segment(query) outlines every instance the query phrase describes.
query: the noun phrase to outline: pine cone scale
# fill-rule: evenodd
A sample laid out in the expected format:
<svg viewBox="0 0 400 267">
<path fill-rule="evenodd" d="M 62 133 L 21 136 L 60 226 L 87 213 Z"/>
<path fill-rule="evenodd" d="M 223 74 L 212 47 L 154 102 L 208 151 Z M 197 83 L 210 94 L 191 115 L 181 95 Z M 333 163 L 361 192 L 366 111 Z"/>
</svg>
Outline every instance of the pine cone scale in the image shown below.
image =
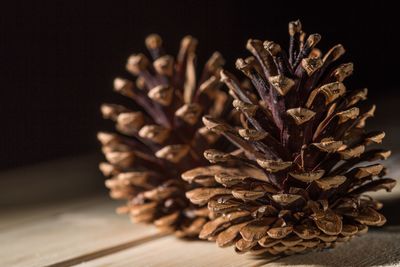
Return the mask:
<svg viewBox="0 0 400 267">
<path fill-rule="evenodd" d="M 225 70 L 221 71 L 221 80 L 225 83 L 234 99 L 233 107 L 241 113 L 241 128 L 206 115 L 202 120 L 208 129 L 226 138 L 238 148 L 235 152 L 216 150 L 206 150 L 204 155 L 213 165 L 186 172 L 181 176 L 188 182 L 194 182 L 203 175 L 207 176 L 207 185 L 187 192 L 186 196 L 194 203 L 207 204 L 210 214 L 211 221 L 206 223 L 200 233 L 202 239 L 215 240 L 219 246 L 234 245 L 237 253 L 250 252 L 256 254 L 289 254 L 334 247 L 366 232 L 369 226 L 381 226 L 387 221 L 379 211 L 382 204 L 362 194 L 371 191 L 383 190 L 390 191 L 397 181 L 385 177 L 386 171 L 382 164 L 365 164 L 364 162 L 385 159 L 391 154 L 388 150 L 369 148 L 370 144 L 381 143 L 385 133 L 378 131 L 367 133 L 364 129 L 366 120 L 374 115 L 375 106 L 364 102 L 368 90 L 349 90 L 343 82 L 353 71 L 353 63 L 346 63 L 334 68 L 334 64 L 345 52 L 343 45 L 336 45 L 324 55 L 315 47 L 321 38 L 320 34 L 312 34 L 306 39 L 300 21 L 289 23 L 290 46 L 288 54 L 277 44 L 271 41 L 249 40 L 246 47 L 254 57 L 236 60 L 236 67 L 250 79 L 254 88 L 242 88 L 235 76 Z"/>
<path fill-rule="evenodd" d="M 101 109 L 103 117 L 114 121 L 119 134 L 99 133 L 98 137 L 108 163 L 101 163 L 100 168 L 104 175 L 109 177 L 106 183 L 112 198 L 125 199 L 127 204 L 118 210 L 129 215 L 132 221 L 152 223 L 164 232 L 172 232 L 181 237 L 196 237 L 208 219 L 208 210 L 191 204 L 185 197 L 185 192 L 199 186 L 185 184 L 180 178 L 182 172 L 207 163 L 202 156 L 204 148 L 223 145 L 215 134 L 202 127 L 201 116 L 208 114 L 223 117 L 228 110 L 224 106 L 231 99 L 220 89 L 219 70 L 224 62 L 220 53 L 214 53 L 204 68 L 199 83 L 196 76 L 195 55 L 197 40 L 190 36 L 183 38 L 177 58 L 166 54 L 162 46 L 162 39 L 154 33 L 148 37 L 145 42 L 152 59 L 151 61 L 143 54 L 133 54 L 127 60 L 126 69 L 133 77 L 115 79 L 114 84 L 115 91 L 133 100 L 141 110 L 133 111 L 123 106 L 112 104 L 104 104 Z M 203 185 L 210 185 L 204 178 Z"/>
</svg>

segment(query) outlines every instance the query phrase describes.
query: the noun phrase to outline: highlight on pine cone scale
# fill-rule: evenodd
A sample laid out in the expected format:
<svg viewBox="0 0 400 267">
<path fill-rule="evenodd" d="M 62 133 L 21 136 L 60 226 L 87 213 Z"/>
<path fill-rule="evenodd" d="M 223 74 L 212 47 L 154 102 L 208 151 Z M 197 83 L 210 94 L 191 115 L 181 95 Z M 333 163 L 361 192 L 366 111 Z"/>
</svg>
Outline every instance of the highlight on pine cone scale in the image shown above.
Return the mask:
<svg viewBox="0 0 400 267">
<path fill-rule="evenodd" d="M 177 58 L 165 54 L 160 36 L 153 34 L 148 37 L 145 42 L 153 61 L 149 60 L 144 54 L 134 54 L 128 58 L 126 69 L 131 75 L 127 78 L 116 78 L 114 82 L 115 91 L 133 100 L 140 110 L 132 110 L 118 104 L 104 104 L 101 108 L 103 117 L 114 121 L 118 133 L 100 132 L 98 137 L 107 161 L 100 164 L 100 169 L 105 175 L 110 177 L 106 182 L 112 198 L 127 200 L 127 204 L 117 210 L 121 213 L 128 213 L 134 222 L 152 222 L 163 231 L 172 232 L 179 236 L 196 237 L 209 216 L 207 208 L 195 206 L 186 199 L 185 192 L 196 187 L 185 183 L 180 178 L 181 173 L 189 169 L 208 163 L 202 156 L 204 149 L 211 146 L 221 146 L 218 136 L 205 128 L 201 121 L 202 115 L 225 116 L 225 104 L 230 97 L 220 89 L 219 72 L 225 61 L 217 51 L 207 62 L 199 79 L 197 78 L 195 63 L 196 59 L 195 50 L 198 41 L 189 35 L 183 38 Z"/>
<path fill-rule="evenodd" d="M 209 116 L 202 117 L 207 128 L 225 137 L 239 148 L 233 153 L 222 150 L 208 149 L 203 155 L 214 165 L 196 168 L 183 174 L 182 178 L 190 183 L 206 178 L 214 181 L 208 185 L 190 191 L 185 194 L 193 203 L 201 205 L 207 204 L 210 211 L 211 220 L 204 225 L 200 235 L 202 239 L 215 240 L 220 247 L 234 245 L 237 252 L 251 252 L 255 254 L 289 254 L 334 247 L 368 231 L 368 226 L 382 226 L 386 220 L 378 211 L 383 205 L 363 193 L 383 189 L 390 191 L 395 185 L 395 179 L 384 178 L 386 171 L 382 164 L 369 162 L 387 159 L 391 151 L 375 148 L 366 148 L 372 144 L 381 143 L 385 133 L 380 131 L 368 132 L 364 129 L 366 120 L 374 115 L 375 106 L 366 103 L 367 89 L 348 90 L 343 83 L 344 79 L 353 73 L 353 63 L 348 63 L 336 66 L 335 62 L 344 52 L 342 45 L 336 45 L 324 55 L 315 47 L 321 38 L 318 34 L 305 35 L 299 21 L 289 23 L 290 47 L 287 53 L 280 46 L 272 41 L 248 40 L 247 48 L 253 56 L 243 59 L 238 59 L 235 66 L 252 81 L 253 89 L 242 88 L 236 78 L 225 70 L 221 70 L 221 80 L 226 84 L 234 98 L 233 107 L 241 112 L 242 126 L 239 128 Z"/>
</svg>

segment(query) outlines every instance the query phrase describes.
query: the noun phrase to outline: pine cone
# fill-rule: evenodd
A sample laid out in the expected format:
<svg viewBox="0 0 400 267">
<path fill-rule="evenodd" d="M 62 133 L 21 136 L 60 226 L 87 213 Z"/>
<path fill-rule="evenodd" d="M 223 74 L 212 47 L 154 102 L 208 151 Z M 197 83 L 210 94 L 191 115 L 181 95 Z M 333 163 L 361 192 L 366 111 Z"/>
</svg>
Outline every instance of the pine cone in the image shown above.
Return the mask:
<svg viewBox="0 0 400 267">
<path fill-rule="evenodd" d="M 208 116 L 202 118 L 207 128 L 226 137 L 240 149 L 233 153 L 212 149 L 205 151 L 204 156 L 215 165 L 197 168 L 184 173 L 181 178 L 193 184 L 208 178 L 212 185 L 194 189 L 186 194 L 193 204 L 203 205 L 207 204 L 213 219 L 204 225 L 200 235 L 202 239 L 215 240 L 220 247 L 234 245 L 237 252 L 251 252 L 255 254 L 288 254 L 333 247 L 366 232 L 369 226 L 382 226 L 386 220 L 378 211 L 383 205 L 368 196 L 364 192 L 382 189 L 389 191 L 395 186 L 395 180 L 383 177 L 385 173 L 384 165 L 367 163 L 376 160 L 383 160 L 389 157 L 390 151 L 374 148 L 366 150 L 369 144 L 381 143 L 385 133 L 380 131 L 366 132 L 364 128 L 366 120 L 374 114 L 375 106 L 365 103 L 367 89 L 347 91 L 342 81 L 354 71 L 352 62 L 334 67 L 334 63 L 345 51 L 341 45 L 336 45 L 324 55 L 315 47 L 321 36 L 314 33 L 308 36 L 302 31 L 300 21 L 289 23 L 290 45 L 288 54 L 277 44 L 271 41 L 249 40 L 246 47 L 254 56 L 244 59 L 238 59 L 236 65 L 252 82 L 255 90 L 246 90 L 240 87 L 237 79 L 225 70 L 221 71 L 221 77 L 234 97 L 233 106 L 241 112 L 242 129 Z"/>
<path fill-rule="evenodd" d="M 164 53 L 161 37 L 155 34 L 148 36 L 145 43 L 153 59 L 152 63 L 143 53 L 129 56 L 126 67 L 127 71 L 137 77 L 136 83 L 131 78 L 117 78 L 114 82 L 115 91 L 133 100 L 142 110 L 133 111 L 123 106 L 114 104 L 103 104 L 101 110 L 104 118 L 110 119 L 116 122 L 116 128 L 120 134 L 100 132 L 98 138 L 102 144 L 102 150 L 108 162 L 100 163 L 100 170 L 107 176 L 112 176 L 105 182 L 110 191 L 111 198 L 128 200 L 126 206 L 120 207 L 116 212 L 129 213 L 133 222 L 152 222 L 163 231 L 174 232 L 179 236 L 196 237 L 208 217 L 208 208 L 194 206 L 186 199 L 185 192 L 195 186 L 186 184 L 180 178 L 182 172 L 207 163 L 202 154 L 205 148 L 212 146 L 222 146 L 223 142 L 218 142 L 219 136 L 207 130 L 202 124 L 201 119 L 202 115 L 225 116 L 224 112 L 230 109 L 224 107 L 230 96 L 219 89 L 222 84 L 219 80 L 219 73 L 224 60 L 219 53 L 215 52 L 205 65 L 201 77 L 197 83 L 195 64 L 197 40 L 190 36 L 183 37 L 177 59 Z"/>
</svg>

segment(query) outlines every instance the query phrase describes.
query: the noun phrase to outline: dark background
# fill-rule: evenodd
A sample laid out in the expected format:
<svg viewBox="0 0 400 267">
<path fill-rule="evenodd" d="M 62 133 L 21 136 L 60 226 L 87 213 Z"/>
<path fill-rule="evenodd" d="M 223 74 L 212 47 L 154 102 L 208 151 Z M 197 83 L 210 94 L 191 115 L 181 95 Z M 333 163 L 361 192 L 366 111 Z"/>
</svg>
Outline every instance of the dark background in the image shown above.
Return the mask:
<svg viewBox="0 0 400 267">
<path fill-rule="evenodd" d="M 198 55 L 200 65 L 215 50 L 222 51 L 227 61 L 227 68 L 231 70 L 235 57 L 247 55 L 244 46 L 248 38 L 271 39 L 287 47 L 287 24 L 290 20 L 301 19 L 304 31 L 321 33 L 323 38 L 319 46 L 324 51 L 337 43 L 342 43 L 349 52 L 344 59 L 355 62 L 355 73 L 349 85 L 369 88 L 371 96 L 378 102 L 390 101 L 395 104 L 400 95 L 397 88 L 399 73 L 399 29 L 397 7 L 382 1 L 354 1 L 356 5 L 350 7 L 351 1 L 321 1 L 313 3 L 309 1 L 299 1 L 295 4 L 284 1 L 204 1 L 55 1 L 47 2 L 41 1 L 3 1 L 0 5 L 0 97 L 0 168 L 9 168 L 58 157 L 93 151 L 97 149 L 96 131 L 109 127 L 100 117 L 99 108 L 101 102 L 113 102 L 121 99 L 112 92 L 112 79 L 124 71 L 125 60 L 130 53 L 145 51 L 143 39 L 150 33 L 156 32 L 162 35 L 166 47 L 171 54 L 177 51 L 181 37 L 189 33 L 199 39 Z M 385 118 L 397 118 L 390 111 Z"/>
</svg>

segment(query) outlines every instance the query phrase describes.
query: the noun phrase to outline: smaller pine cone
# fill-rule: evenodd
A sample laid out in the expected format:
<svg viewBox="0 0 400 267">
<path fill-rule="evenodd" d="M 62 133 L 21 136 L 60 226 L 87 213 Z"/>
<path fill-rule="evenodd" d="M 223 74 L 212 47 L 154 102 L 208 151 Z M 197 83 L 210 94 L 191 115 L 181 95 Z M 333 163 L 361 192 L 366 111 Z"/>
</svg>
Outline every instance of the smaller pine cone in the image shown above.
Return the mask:
<svg viewBox="0 0 400 267">
<path fill-rule="evenodd" d="M 395 185 L 395 180 L 383 177 L 386 171 L 382 164 L 368 162 L 387 159 L 391 152 L 376 148 L 366 149 L 369 144 L 381 143 L 385 132 L 366 132 L 364 128 L 367 118 L 372 117 L 376 107 L 361 101 L 366 99 L 367 89 L 347 91 L 342 81 L 353 72 L 353 64 L 349 63 L 334 67 L 333 63 L 345 52 L 341 45 L 336 45 L 323 56 L 315 46 L 320 39 L 318 34 L 307 35 L 302 31 L 300 21 L 289 23 L 290 47 L 288 54 L 277 44 L 269 41 L 249 40 L 246 47 L 254 56 L 237 60 L 236 65 L 252 82 L 254 90 L 242 89 L 234 76 L 226 71 L 221 71 L 221 77 L 234 97 L 233 106 L 241 112 L 242 129 L 208 116 L 202 118 L 207 128 L 226 137 L 239 148 L 235 153 L 213 149 L 205 150 L 204 156 L 215 165 L 197 168 L 184 173 L 181 178 L 194 184 L 205 176 L 215 180 L 213 184 L 189 191 L 186 195 L 194 204 L 207 205 L 211 213 L 211 221 L 205 224 L 199 238 L 213 240 L 221 247 L 234 245 L 237 252 L 243 253 L 249 251 L 255 254 L 292 254 L 318 249 L 331 248 L 366 232 L 369 226 L 382 226 L 386 220 L 378 211 L 383 205 L 367 196 L 365 192 L 383 189 L 390 191 Z"/>
<path fill-rule="evenodd" d="M 208 208 L 194 206 L 186 199 L 185 192 L 195 187 L 183 182 L 180 178 L 182 172 L 207 163 L 202 154 L 205 148 L 212 146 L 221 147 L 223 143 L 216 134 L 206 129 L 201 122 L 201 117 L 207 113 L 217 117 L 226 115 L 226 103 L 231 97 L 219 89 L 222 84 L 219 79 L 219 72 L 225 61 L 217 51 L 207 62 L 199 79 L 197 81 L 195 64 L 197 40 L 189 35 L 182 39 L 179 53 L 176 58 L 165 54 L 160 36 L 154 34 L 147 37 L 145 42 L 153 60 L 152 62 L 143 54 L 134 54 L 129 57 L 126 66 L 127 71 L 133 76 L 126 78 L 115 78 L 114 85 L 115 91 L 133 100 L 140 109 L 134 111 L 118 104 L 102 104 L 101 109 L 104 118 L 114 120 L 118 133 L 99 132 L 98 138 L 102 145 L 102 150 L 108 162 L 100 163 L 100 169 L 104 175 L 110 177 L 106 182 L 112 198 L 128 200 L 126 205 L 117 209 L 118 213 L 128 213 L 132 221 L 154 223 L 161 231 L 172 232 L 181 237 L 197 237 L 202 226 L 208 218 Z M 136 82 L 132 77 L 137 77 Z"/>
</svg>

